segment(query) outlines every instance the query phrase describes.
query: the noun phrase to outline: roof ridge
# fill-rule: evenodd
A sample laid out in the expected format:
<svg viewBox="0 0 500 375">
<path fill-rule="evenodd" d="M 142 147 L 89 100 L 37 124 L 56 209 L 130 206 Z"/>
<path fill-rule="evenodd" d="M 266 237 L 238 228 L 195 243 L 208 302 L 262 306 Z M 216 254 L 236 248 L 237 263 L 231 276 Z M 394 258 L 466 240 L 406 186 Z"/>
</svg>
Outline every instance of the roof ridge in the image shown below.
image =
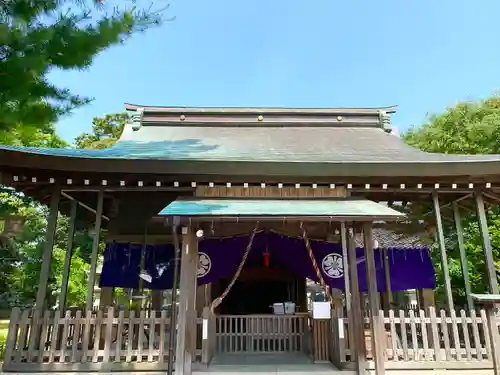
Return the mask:
<svg viewBox="0 0 500 375">
<path fill-rule="evenodd" d="M 129 111 L 134 111 L 141 109 L 146 112 L 159 112 L 182 113 L 217 113 L 221 114 L 242 113 L 253 113 L 258 114 L 263 113 L 316 114 L 359 113 L 374 114 L 380 111 L 388 113 L 394 113 L 398 109 L 397 105 L 377 107 L 319 107 L 303 107 L 299 108 L 293 107 L 233 107 L 199 106 L 159 106 L 141 105 L 129 103 L 125 103 L 125 109 Z"/>
</svg>

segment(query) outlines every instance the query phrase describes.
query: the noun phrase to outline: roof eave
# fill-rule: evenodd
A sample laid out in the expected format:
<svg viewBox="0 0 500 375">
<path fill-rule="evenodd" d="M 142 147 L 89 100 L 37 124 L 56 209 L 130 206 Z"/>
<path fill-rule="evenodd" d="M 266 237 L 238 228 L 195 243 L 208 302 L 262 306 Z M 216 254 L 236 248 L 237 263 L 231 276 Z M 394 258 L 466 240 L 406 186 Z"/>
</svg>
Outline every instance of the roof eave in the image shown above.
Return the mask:
<svg viewBox="0 0 500 375">
<path fill-rule="evenodd" d="M 330 222 L 350 222 L 354 221 L 365 222 L 381 221 L 381 220 L 389 222 L 399 220 L 404 218 L 404 215 L 399 216 L 373 215 L 347 215 L 335 216 L 313 215 L 302 216 L 292 215 L 261 215 L 257 216 L 253 215 L 225 215 L 221 216 L 215 215 L 193 215 L 189 216 L 181 216 L 180 218 L 181 222 L 194 222 L 217 221 L 232 221 L 236 222 L 247 221 L 272 221 L 281 220 L 285 218 L 288 220 L 311 222 L 325 221 Z M 173 215 L 160 215 L 157 217 L 166 218 L 173 218 Z"/>
<path fill-rule="evenodd" d="M 128 174 L 132 173 L 143 174 L 200 175 L 218 177 L 222 173 L 227 176 L 272 176 L 277 178 L 282 177 L 313 177 L 331 180 L 333 175 L 337 179 L 347 177 L 385 177 L 389 179 L 397 177 L 439 177 L 468 176 L 477 178 L 486 179 L 496 176 L 500 181 L 500 160 L 484 161 L 459 161 L 431 162 L 427 161 L 397 162 L 392 161 L 380 162 L 371 162 L 367 161 L 330 163 L 320 162 L 283 162 L 261 161 L 207 161 L 111 158 L 86 158 L 46 155 L 42 155 L 20 151 L 0 150 L 0 169 L 15 168 L 23 168 L 37 170 L 67 172 Z"/>
</svg>

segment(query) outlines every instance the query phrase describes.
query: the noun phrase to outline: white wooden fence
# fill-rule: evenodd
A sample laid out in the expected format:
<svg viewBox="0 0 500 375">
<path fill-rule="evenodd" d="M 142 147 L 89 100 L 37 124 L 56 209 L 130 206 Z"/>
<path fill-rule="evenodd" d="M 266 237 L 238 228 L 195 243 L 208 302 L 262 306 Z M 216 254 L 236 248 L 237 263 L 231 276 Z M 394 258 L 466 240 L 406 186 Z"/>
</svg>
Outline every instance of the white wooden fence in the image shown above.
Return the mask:
<svg viewBox="0 0 500 375">
<path fill-rule="evenodd" d="M 116 311 L 111 307 L 105 312 L 101 311 L 95 312 L 69 311 L 62 317 L 58 311 L 46 311 L 40 316 L 31 310 L 12 309 L 3 370 L 12 372 L 133 371 L 166 371 L 168 366 L 169 348 L 175 355 L 175 345 L 169 346 L 170 320 L 166 311 Z M 308 342 L 311 342 L 311 355 L 315 362 L 333 361 L 349 367 L 354 364 L 352 331 L 349 318 L 338 315 L 331 320 L 311 320 L 307 314 L 277 316 L 269 315 L 213 315 L 206 307 L 202 318 L 197 319 L 197 331 L 194 368 L 205 367 L 216 353 L 252 352 L 257 353 L 282 352 L 308 352 Z M 387 369 L 492 369 L 492 351 L 489 339 L 488 319 L 484 310 L 474 312 L 437 311 L 432 308 L 427 311 L 388 311 L 383 318 L 386 336 L 384 356 Z M 373 367 L 371 352 L 370 319 L 364 316 L 366 351 L 369 366 Z"/>
<path fill-rule="evenodd" d="M 220 315 L 216 317 L 216 352 L 221 353 L 254 352 L 300 352 L 304 351 L 307 328 L 308 313 L 305 314 L 285 315 Z"/>
<path fill-rule="evenodd" d="M 165 311 L 117 311 L 110 307 L 106 312 L 100 311 L 94 312 L 68 311 L 61 317 L 59 311 L 45 311 L 41 316 L 31 310 L 21 311 L 15 307 L 12 312 L 7 340 L 3 371 L 117 371 L 166 370 L 168 366 L 170 327 L 170 319 Z M 201 357 L 201 348 L 196 350 L 195 356 Z M 196 322 L 201 325 L 201 318 Z M 172 349 L 175 354 L 175 344 Z"/>
<path fill-rule="evenodd" d="M 488 322 L 485 310 L 466 312 L 462 309 L 458 312 L 453 310 L 448 312 L 444 310 L 436 311 L 433 307 L 426 311 L 396 311 L 380 312 L 383 317 L 386 336 L 384 357 L 386 362 L 386 368 L 409 369 L 451 369 L 462 368 L 481 369 L 492 368 L 492 355 L 489 338 Z M 343 363 L 348 363 L 354 361 L 351 355 L 353 338 L 348 317 L 337 317 L 335 324 L 339 336 L 337 358 Z M 372 360 L 371 347 L 370 319 L 364 316 L 366 351 L 367 359 Z"/>
</svg>

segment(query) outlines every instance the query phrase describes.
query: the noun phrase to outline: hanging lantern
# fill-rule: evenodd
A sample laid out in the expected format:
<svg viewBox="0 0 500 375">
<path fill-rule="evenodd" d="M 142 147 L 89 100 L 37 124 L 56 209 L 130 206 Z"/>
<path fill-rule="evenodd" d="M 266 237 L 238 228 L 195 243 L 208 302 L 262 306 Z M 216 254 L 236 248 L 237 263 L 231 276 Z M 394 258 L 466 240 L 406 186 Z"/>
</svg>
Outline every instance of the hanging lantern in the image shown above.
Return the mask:
<svg viewBox="0 0 500 375">
<path fill-rule="evenodd" d="M 267 248 L 263 254 L 263 258 L 264 266 L 265 268 L 269 268 L 270 264 L 270 254 Z"/>
<path fill-rule="evenodd" d="M 24 226 L 25 221 L 24 217 L 17 215 L 10 215 L 6 217 L 4 221 L 4 225 L 2 235 L 10 237 L 14 237 L 19 235 L 22 233 Z"/>
</svg>

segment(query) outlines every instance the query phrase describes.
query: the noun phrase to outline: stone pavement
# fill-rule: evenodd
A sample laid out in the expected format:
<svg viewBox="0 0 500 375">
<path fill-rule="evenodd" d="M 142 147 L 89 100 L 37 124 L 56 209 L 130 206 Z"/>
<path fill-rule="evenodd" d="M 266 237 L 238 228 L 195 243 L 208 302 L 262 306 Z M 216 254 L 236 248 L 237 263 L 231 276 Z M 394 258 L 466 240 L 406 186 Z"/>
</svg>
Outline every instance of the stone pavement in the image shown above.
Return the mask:
<svg viewBox="0 0 500 375">
<path fill-rule="evenodd" d="M 216 374 L 227 375 L 234 375 L 238 374 L 249 375 L 275 375 L 279 374 L 300 375 L 355 375 L 355 371 L 341 371 L 333 369 L 321 369 L 315 370 L 310 368 L 290 367 L 267 368 L 256 365 L 253 369 L 244 367 L 234 368 L 226 367 L 225 369 L 221 368 L 200 372 L 194 372 L 193 375 L 201 375 L 206 374 L 212 375 Z M 432 371 L 406 370 L 402 371 L 398 370 L 386 370 L 387 375 L 493 375 L 493 370 L 446 370 Z M 107 372 L 91 373 L 73 372 L 55 373 L 29 373 L 29 375 L 120 375 L 137 375 L 137 372 Z M 166 375 L 166 372 L 144 372 L 143 375 Z M 5 373 L 0 371 L 0 375 L 25 375 L 28 373 Z M 366 375 L 375 375 L 375 371 L 371 371 Z"/>
<path fill-rule="evenodd" d="M 316 364 L 312 363 L 308 356 L 297 353 L 255 354 L 243 354 L 221 355 L 215 357 L 207 370 L 193 372 L 193 375 L 235 375 L 239 374 L 246 375 L 356 375 L 356 371 L 341 371 L 337 369 L 330 363 Z M 425 370 L 387 370 L 386 375 L 493 375 L 493 370 L 437 370 L 433 371 Z M 137 372 L 99 372 L 94 375 L 137 375 Z M 72 372 L 74 373 L 50 373 L 47 375 L 93 375 L 92 373 Z M 144 372 L 143 375 L 166 375 L 166 372 Z M 27 375 L 26 373 L 4 373 L 0 371 L 0 375 Z M 375 375 L 375 371 L 369 371 L 367 375 Z M 29 375 L 42 375 L 42 373 L 30 373 Z"/>
</svg>

